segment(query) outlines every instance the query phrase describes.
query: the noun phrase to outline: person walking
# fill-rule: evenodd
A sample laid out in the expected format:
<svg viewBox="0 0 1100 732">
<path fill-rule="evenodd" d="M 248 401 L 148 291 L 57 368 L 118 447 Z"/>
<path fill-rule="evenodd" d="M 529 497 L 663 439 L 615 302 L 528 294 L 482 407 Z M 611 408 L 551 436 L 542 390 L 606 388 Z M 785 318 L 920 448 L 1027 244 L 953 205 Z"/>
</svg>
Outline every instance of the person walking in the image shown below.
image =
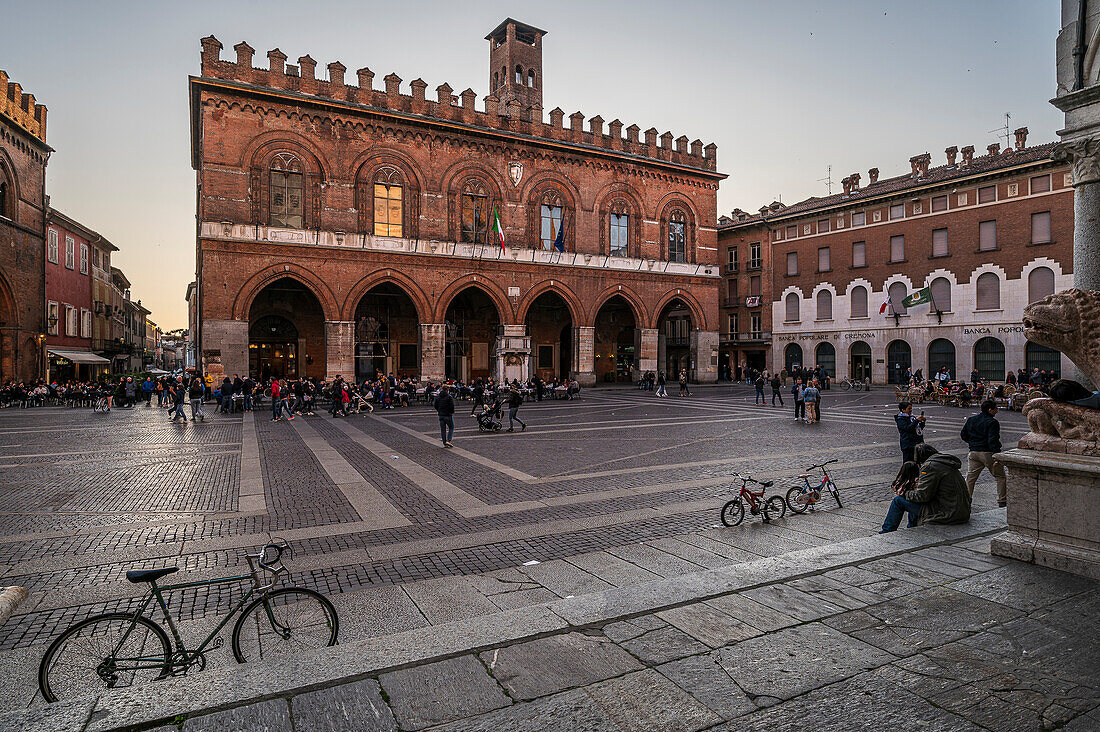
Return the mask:
<svg viewBox="0 0 1100 732">
<path fill-rule="evenodd" d="M 151 406 L 151 399 L 155 386 L 151 376 L 147 376 L 141 385 L 141 391 L 144 398 L 146 408 Z"/>
<path fill-rule="evenodd" d="M 206 387 L 202 377 L 196 374 L 192 379 L 188 390 L 191 412 L 192 421 L 198 420 L 204 422 L 205 416 L 202 406 L 203 398 Z"/>
<path fill-rule="evenodd" d="M 913 461 L 915 447 L 924 442 L 923 431 L 926 420 L 923 414 L 915 418 L 912 413 L 913 409 L 911 403 L 903 400 L 899 405 L 899 412 L 895 416 L 895 421 L 899 434 L 903 462 Z"/>
<path fill-rule="evenodd" d="M 795 421 L 805 421 L 805 412 L 804 387 L 801 378 L 795 378 L 791 391 L 794 401 L 794 407 Z"/>
<path fill-rule="evenodd" d="M 655 397 L 667 397 L 665 376 L 663 372 L 659 372 L 657 378 L 657 388 L 655 392 Z"/>
<path fill-rule="evenodd" d="M 443 445 L 446 448 L 454 447 L 451 441 L 454 429 L 453 416 L 455 409 L 454 398 L 450 395 L 447 385 L 443 384 L 433 402 L 433 406 L 437 412 L 440 426 L 440 432 Z"/>
<path fill-rule="evenodd" d="M 897 529 L 904 514 L 909 513 L 909 528 L 921 524 L 960 524 L 969 522 L 971 510 L 971 499 L 960 471 L 961 461 L 953 455 L 939 453 L 933 446 L 921 443 L 915 447 L 915 460 L 904 464 L 895 485 L 896 496 L 892 500 L 880 533 L 889 533 Z"/>
<path fill-rule="evenodd" d="M 280 417 L 281 397 L 281 389 L 278 379 L 273 379 L 270 387 L 271 391 L 272 415 L 271 420 L 272 422 L 279 421 Z"/>
<path fill-rule="evenodd" d="M 775 406 L 776 399 L 778 399 L 780 407 L 784 406 L 781 390 L 783 385 L 782 381 L 779 375 L 773 375 L 770 383 L 772 395 L 772 406 Z"/>
<path fill-rule="evenodd" d="M 755 396 L 754 405 L 757 406 L 766 405 L 766 399 L 764 394 L 765 380 L 763 374 L 759 374 L 754 382 L 755 392 Z"/>
<path fill-rule="evenodd" d="M 818 381 L 812 380 L 808 387 L 803 390 L 803 399 L 805 404 L 806 416 L 806 423 L 813 424 L 818 421 L 817 412 L 817 408 L 820 398 L 820 392 L 817 386 Z"/>
<path fill-rule="evenodd" d="M 250 376 L 246 376 L 242 381 L 243 407 L 245 412 L 252 412 L 252 403 L 253 393 L 255 390 L 255 383 Z"/>
<path fill-rule="evenodd" d="M 522 420 L 518 418 L 518 411 L 523 402 L 523 397 L 516 387 L 512 387 L 509 393 L 508 402 L 509 408 L 508 412 L 509 424 L 508 432 L 514 432 L 514 422 L 519 422 L 521 426 L 521 431 L 525 430 L 527 425 Z"/>
<path fill-rule="evenodd" d="M 688 377 L 686 369 L 680 369 L 679 380 L 680 387 L 679 396 L 691 396 L 688 386 Z"/>
<path fill-rule="evenodd" d="M 175 422 L 178 418 L 182 418 L 185 423 L 188 421 L 184 412 L 184 404 L 186 400 L 186 394 L 188 387 L 184 382 L 182 376 L 178 376 L 174 384 L 171 384 L 169 388 L 169 396 L 172 405 L 169 410 L 170 421 Z"/>
<path fill-rule="evenodd" d="M 995 416 L 998 410 L 995 400 L 989 399 L 981 404 L 979 413 L 970 417 L 965 423 L 960 434 L 962 440 L 966 442 L 969 448 L 968 459 L 968 469 L 965 482 L 968 493 L 972 499 L 976 481 L 983 470 L 988 469 L 996 481 L 998 507 L 1005 507 L 1007 499 L 1006 476 L 1003 465 L 994 460 L 994 455 L 1002 449 L 1000 438 L 1000 425 Z"/>
</svg>

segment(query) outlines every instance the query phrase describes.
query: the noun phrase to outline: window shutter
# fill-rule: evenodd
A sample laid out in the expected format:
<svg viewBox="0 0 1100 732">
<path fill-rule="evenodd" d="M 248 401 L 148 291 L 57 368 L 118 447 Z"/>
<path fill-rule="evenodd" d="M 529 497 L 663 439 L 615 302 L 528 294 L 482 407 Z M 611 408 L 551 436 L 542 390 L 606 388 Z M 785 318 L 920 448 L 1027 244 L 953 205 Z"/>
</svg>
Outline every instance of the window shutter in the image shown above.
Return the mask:
<svg viewBox="0 0 1100 732">
<path fill-rule="evenodd" d="M 825 247 L 818 250 L 819 257 L 818 268 L 819 271 L 824 272 L 831 270 L 831 264 L 830 247 Z"/>
<path fill-rule="evenodd" d="M 946 211 L 948 207 L 948 196 L 939 196 L 937 197 L 933 197 L 931 201 L 931 208 L 932 212 L 939 212 Z"/>
<path fill-rule="evenodd" d="M 979 276 L 976 283 L 976 308 L 979 310 L 992 310 L 999 309 L 1000 305 L 999 300 L 999 278 L 994 273 L 986 272 Z"/>
<path fill-rule="evenodd" d="M 1055 279 L 1053 271 L 1049 268 L 1045 267 L 1038 267 L 1029 273 L 1028 284 L 1028 302 L 1033 303 L 1046 297 L 1053 294 L 1055 290 Z"/>
<path fill-rule="evenodd" d="M 761 293 L 761 276 L 752 276 L 750 279 L 750 290 L 749 292 L 750 296 L 759 297 Z"/>
<path fill-rule="evenodd" d="M 787 275 L 795 275 L 798 273 L 797 252 L 789 252 L 787 255 Z"/>
<path fill-rule="evenodd" d="M 821 290 L 817 296 L 817 320 L 832 320 L 832 296 L 830 292 L 826 290 Z"/>
<path fill-rule="evenodd" d="M 937 229 L 932 231 L 933 237 L 933 243 L 932 252 L 933 256 L 946 256 L 948 253 L 948 242 L 947 229 Z"/>
<path fill-rule="evenodd" d="M 996 249 L 997 245 L 996 236 L 996 221 L 984 221 L 979 224 L 979 233 L 980 237 L 979 248 L 984 251 Z"/>
<path fill-rule="evenodd" d="M 907 288 L 902 282 L 895 282 L 889 288 L 888 293 L 893 313 L 899 315 L 904 314 L 908 311 L 903 304 L 903 301 L 907 295 Z"/>
<path fill-rule="evenodd" d="M 1031 178 L 1030 183 L 1031 194 L 1046 192 L 1050 191 L 1051 183 L 1050 175 L 1044 175 Z"/>
<path fill-rule="evenodd" d="M 890 237 L 891 257 L 891 262 L 899 262 L 905 259 L 904 235 L 898 235 Z"/>
<path fill-rule="evenodd" d="M 830 219 L 822 219 L 818 221 L 818 233 L 825 233 L 830 231 Z"/>
<path fill-rule="evenodd" d="M 943 277 L 939 277 L 932 281 L 930 288 L 933 301 L 933 308 L 946 312 L 952 311 L 951 294 L 951 284 L 949 280 Z"/>
<path fill-rule="evenodd" d="M 852 214 L 852 226 L 861 226 L 865 225 L 866 216 L 865 212 L 856 212 Z"/>
<path fill-rule="evenodd" d="M 889 211 L 889 216 L 890 220 L 899 219 L 904 218 L 905 209 L 904 204 L 895 204 L 890 206 Z"/>
<path fill-rule="evenodd" d="M 1051 225 L 1050 212 L 1040 212 L 1032 214 L 1031 218 L 1032 228 L 1031 243 L 1049 243 L 1051 240 Z"/>
<path fill-rule="evenodd" d="M 851 317 L 856 318 L 868 317 L 868 291 L 862 286 L 857 286 L 852 289 L 850 298 L 851 300 Z"/>
<path fill-rule="evenodd" d="M 853 267 L 861 267 L 866 266 L 866 247 L 865 242 L 853 242 L 853 248 L 852 263 Z"/>
<path fill-rule="evenodd" d="M 984 187 L 978 189 L 978 203 L 988 203 L 996 200 L 996 187 L 994 186 Z"/>
<path fill-rule="evenodd" d="M 799 320 L 799 296 L 795 293 L 790 293 L 786 296 L 785 305 L 786 307 L 785 320 L 790 322 Z"/>
</svg>

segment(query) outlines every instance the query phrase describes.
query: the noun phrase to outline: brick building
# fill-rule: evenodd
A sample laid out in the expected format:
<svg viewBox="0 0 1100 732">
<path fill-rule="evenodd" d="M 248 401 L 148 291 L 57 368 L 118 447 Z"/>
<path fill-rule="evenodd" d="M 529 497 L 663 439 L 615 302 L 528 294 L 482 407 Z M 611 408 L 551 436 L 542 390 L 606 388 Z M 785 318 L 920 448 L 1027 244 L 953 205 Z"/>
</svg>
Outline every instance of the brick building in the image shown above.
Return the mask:
<svg viewBox="0 0 1100 732">
<path fill-rule="evenodd" d="M 108 246 L 99 234 L 53 208 L 48 208 L 47 215 L 45 273 L 47 378 L 52 382 L 74 378 L 83 380 L 98 377 L 109 361 L 93 352 L 93 325 L 94 321 L 92 255 L 93 249 Z"/>
<path fill-rule="evenodd" d="M 870 169 L 865 187 L 858 172 L 843 180 L 844 192 L 791 205 L 774 204 L 753 215 L 736 216 L 721 225 L 720 239 L 728 249 L 734 242 L 768 240 L 772 249 L 771 344 L 770 368 L 820 364 L 839 377 L 870 378 L 875 382 L 900 383 L 909 367 L 929 375 L 945 365 L 953 376 L 967 378 L 975 367 L 984 379 L 1003 380 L 1008 369 L 1031 368 L 1060 371 L 1069 365 L 1060 354 L 1025 340 L 1021 321 L 1025 305 L 1072 284 L 1073 195 L 1068 165 L 1052 159 L 1053 144 L 1026 147 L 1027 128 L 1016 130 L 1016 146 L 1003 151 L 991 144 L 985 155 L 975 156 L 973 147 L 947 148 L 945 165 L 932 167 L 929 153 L 912 157 L 910 173 L 879 181 L 879 169 Z M 907 309 L 901 304 L 905 296 L 928 286 L 934 302 Z"/>
<path fill-rule="evenodd" d="M 731 216 L 720 217 L 718 224 L 719 255 L 723 263 L 723 283 L 721 287 L 720 376 L 727 379 L 738 378 L 747 366 L 761 371 L 769 366 L 771 342 L 772 254 L 768 224 L 771 214 L 781 209 L 783 205 L 774 201 L 770 206 L 762 207 L 756 216 L 735 208 Z"/>
<path fill-rule="evenodd" d="M 44 252 L 46 207 L 45 172 L 51 149 L 46 143 L 47 110 L 0 69 L 0 244 L 0 382 L 10 379 L 28 380 L 41 375 L 43 366 L 44 309 Z"/>
<path fill-rule="evenodd" d="M 202 40 L 201 77 L 190 78 L 193 154 L 198 186 L 197 280 L 190 291 L 202 368 L 217 373 L 364 377 L 378 370 L 427 378 L 574 376 L 584 384 L 627 378 L 640 371 L 688 369 L 697 381 L 716 380 L 719 324 L 716 212 L 716 146 L 597 117 L 543 110 L 542 31 L 508 18 L 486 37 L 490 45 L 489 92 L 479 109 L 472 88 L 457 94 L 444 82 L 428 100 L 425 82 L 386 75 L 383 90 L 374 89 L 372 70 L 362 67 L 350 85 L 340 62 L 328 63 L 328 80 L 317 79 L 316 62 L 306 54 L 293 66 L 278 48 L 267 53 L 269 68 L 254 68 L 252 47 L 238 43 L 235 62 L 220 59 L 221 43 L 211 36 Z M 502 249 L 492 227 L 499 214 L 506 246 Z"/>
</svg>

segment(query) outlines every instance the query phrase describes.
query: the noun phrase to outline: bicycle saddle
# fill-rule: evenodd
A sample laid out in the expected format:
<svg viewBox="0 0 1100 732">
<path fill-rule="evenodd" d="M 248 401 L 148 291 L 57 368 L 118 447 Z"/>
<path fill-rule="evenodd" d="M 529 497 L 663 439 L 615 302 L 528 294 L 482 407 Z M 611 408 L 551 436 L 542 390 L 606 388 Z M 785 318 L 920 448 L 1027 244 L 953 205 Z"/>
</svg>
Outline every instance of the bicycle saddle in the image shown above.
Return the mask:
<svg viewBox="0 0 1100 732">
<path fill-rule="evenodd" d="M 148 582 L 152 582 L 164 576 L 178 571 L 180 567 L 165 567 L 161 568 L 144 570 L 132 570 L 126 572 L 126 579 L 132 583 Z"/>
<path fill-rule="evenodd" d="M 773 485 L 774 481 L 765 481 L 759 484 L 764 488 L 765 488 L 769 487 Z"/>
</svg>

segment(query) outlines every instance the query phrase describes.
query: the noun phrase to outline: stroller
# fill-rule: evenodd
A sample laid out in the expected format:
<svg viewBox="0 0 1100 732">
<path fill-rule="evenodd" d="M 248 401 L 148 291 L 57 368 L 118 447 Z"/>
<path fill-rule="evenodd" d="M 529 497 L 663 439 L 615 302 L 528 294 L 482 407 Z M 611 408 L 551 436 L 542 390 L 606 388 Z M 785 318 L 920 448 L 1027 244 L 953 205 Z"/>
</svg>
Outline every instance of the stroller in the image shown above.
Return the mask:
<svg viewBox="0 0 1100 732">
<path fill-rule="evenodd" d="M 481 410 L 476 415 L 479 431 L 484 432 L 499 432 L 503 426 L 502 401 L 498 399 L 493 399 L 493 401 L 484 405 Z"/>
</svg>

